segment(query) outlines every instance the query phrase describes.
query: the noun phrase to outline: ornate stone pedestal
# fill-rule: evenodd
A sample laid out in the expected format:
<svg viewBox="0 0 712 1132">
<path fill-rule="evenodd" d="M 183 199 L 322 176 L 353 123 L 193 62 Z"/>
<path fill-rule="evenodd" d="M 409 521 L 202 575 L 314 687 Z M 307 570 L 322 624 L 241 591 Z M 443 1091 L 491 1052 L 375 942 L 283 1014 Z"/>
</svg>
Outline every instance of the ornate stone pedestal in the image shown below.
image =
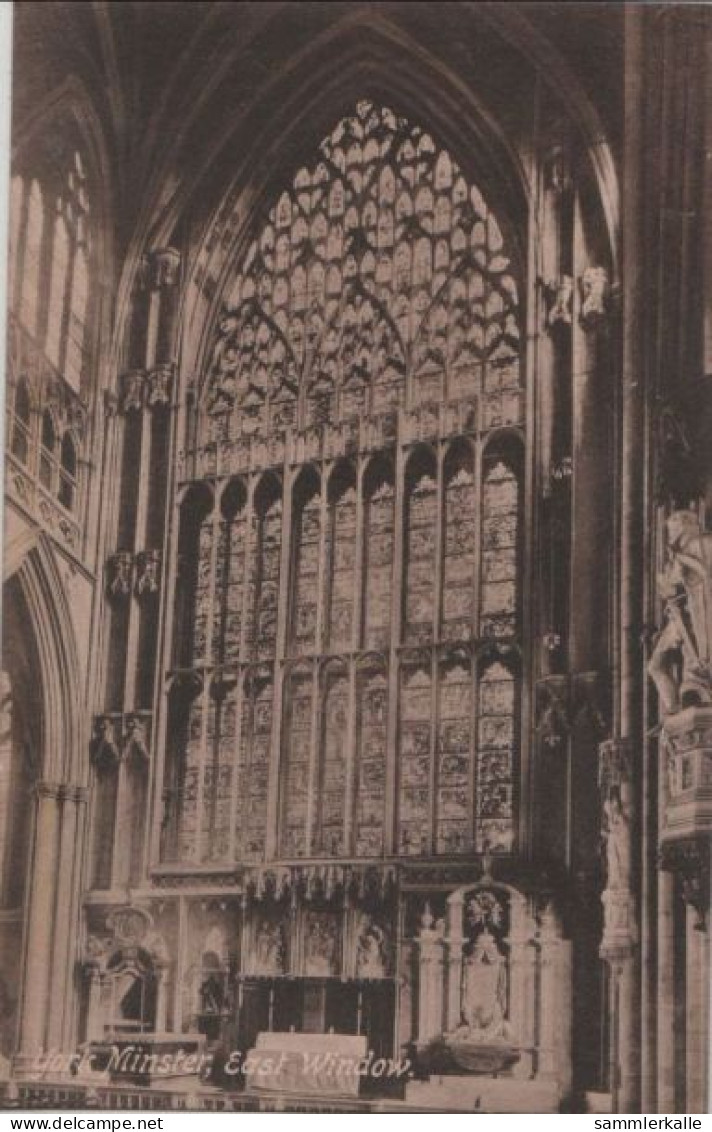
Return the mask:
<svg viewBox="0 0 712 1132">
<path fill-rule="evenodd" d="M 664 791 L 665 803 L 661 838 L 662 842 L 703 834 L 712 835 L 712 705 L 687 707 L 665 719 L 661 747 L 661 779 L 665 784 Z"/>
</svg>

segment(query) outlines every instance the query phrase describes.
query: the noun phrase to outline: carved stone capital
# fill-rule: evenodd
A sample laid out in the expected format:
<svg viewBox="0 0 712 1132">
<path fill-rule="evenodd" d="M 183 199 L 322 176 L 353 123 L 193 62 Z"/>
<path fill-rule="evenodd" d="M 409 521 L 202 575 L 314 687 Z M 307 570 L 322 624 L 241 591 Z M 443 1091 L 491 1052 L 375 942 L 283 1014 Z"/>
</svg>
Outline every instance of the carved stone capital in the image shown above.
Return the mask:
<svg viewBox="0 0 712 1132">
<path fill-rule="evenodd" d="M 170 247 L 153 249 L 149 254 L 150 285 L 154 289 L 173 286 L 178 282 L 181 262 L 181 254 L 177 249 Z"/>
<path fill-rule="evenodd" d="M 666 843 L 661 847 L 659 857 L 659 866 L 661 870 L 671 872 L 679 878 L 684 901 L 697 912 L 696 929 L 705 930 L 710 901 L 710 837 L 702 836 Z"/>
<path fill-rule="evenodd" d="M 45 780 L 39 780 L 34 785 L 34 792 L 38 800 L 47 799 L 58 800 L 61 796 L 63 787 L 62 784 L 50 782 Z"/>
</svg>

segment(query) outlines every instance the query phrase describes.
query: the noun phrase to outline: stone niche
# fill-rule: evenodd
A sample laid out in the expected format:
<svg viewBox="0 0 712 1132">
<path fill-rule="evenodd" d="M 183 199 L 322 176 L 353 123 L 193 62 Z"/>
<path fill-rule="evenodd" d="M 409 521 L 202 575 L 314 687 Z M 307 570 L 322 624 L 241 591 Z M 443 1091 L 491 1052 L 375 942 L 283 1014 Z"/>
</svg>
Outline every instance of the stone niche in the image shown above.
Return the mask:
<svg viewBox="0 0 712 1132">
<path fill-rule="evenodd" d="M 475 885 L 458 888 L 447 897 L 445 916 L 436 921 L 426 902 L 416 940 L 417 968 L 417 1010 L 416 1055 L 421 1075 L 430 1075 L 430 1086 L 413 1082 L 418 1102 L 426 1106 L 433 1091 L 433 1103 L 444 1101 L 443 1082 L 458 1095 L 495 1112 L 502 1096 L 521 1097 L 519 1111 L 555 1111 L 571 1086 L 571 945 L 563 936 L 558 915 L 550 899 L 522 893 L 509 886 L 485 878 Z"/>
</svg>

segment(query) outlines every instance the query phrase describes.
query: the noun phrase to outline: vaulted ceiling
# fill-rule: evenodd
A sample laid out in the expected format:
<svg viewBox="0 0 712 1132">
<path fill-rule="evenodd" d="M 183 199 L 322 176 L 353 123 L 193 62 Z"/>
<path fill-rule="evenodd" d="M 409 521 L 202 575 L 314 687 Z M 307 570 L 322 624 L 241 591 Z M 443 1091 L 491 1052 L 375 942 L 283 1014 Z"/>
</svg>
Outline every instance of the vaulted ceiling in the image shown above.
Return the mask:
<svg viewBox="0 0 712 1132">
<path fill-rule="evenodd" d="M 195 200 L 206 213 L 217 203 L 240 158 L 262 133 L 268 139 L 264 162 L 294 165 L 289 147 L 303 145 L 305 135 L 272 129 L 275 117 L 324 104 L 313 128 L 315 142 L 354 94 L 387 94 L 417 87 L 423 74 L 423 116 L 449 115 L 453 130 L 457 128 L 455 103 L 443 96 L 444 114 L 428 91 L 463 88 L 476 93 L 481 113 L 515 137 L 532 113 L 534 85 L 543 81 L 566 109 L 588 118 L 588 136 L 603 133 L 615 149 L 619 138 L 622 83 L 623 4 L 418 3 L 303 3 L 157 2 L 64 2 L 50 4 L 32 1 L 15 3 L 14 131 L 17 145 L 52 91 L 71 79 L 85 87 L 102 124 L 109 160 L 116 221 L 116 246 L 124 250 L 139 232 L 146 237 L 181 217 L 186 200 Z"/>
</svg>

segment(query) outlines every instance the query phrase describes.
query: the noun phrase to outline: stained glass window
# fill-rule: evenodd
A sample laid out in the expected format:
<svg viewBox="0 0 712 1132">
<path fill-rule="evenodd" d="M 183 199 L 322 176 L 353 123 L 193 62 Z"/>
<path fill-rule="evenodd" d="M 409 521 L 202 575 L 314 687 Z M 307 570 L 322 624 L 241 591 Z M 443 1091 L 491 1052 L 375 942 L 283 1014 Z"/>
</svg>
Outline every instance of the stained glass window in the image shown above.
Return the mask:
<svg viewBox="0 0 712 1132">
<path fill-rule="evenodd" d="M 347 744 L 349 705 L 349 684 L 345 674 L 337 669 L 328 672 L 322 703 L 321 752 L 320 778 L 317 785 L 318 803 L 318 823 L 314 839 L 314 850 L 318 856 L 342 856 L 345 847 L 344 830 L 347 783 Z"/>
<path fill-rule="evenodd" d="M 294 649 L 298 652 L 310 651 L 315 648 L 317 628 L 317 604 L 320 566 L 321 502 L 320 486 L 314 476 L 307 474 L 297 489 L 294 522 L 294 544 L 295 550 L 294 573 L 294 601 L 292 619 L 292 636 Z"/>
<path fill-rule="evenodd" d="M 434 632 L 435 571 L 436 565 L 438 518 L 438 494 L 434 461 L 418 453 L 411 463 L 409 470 L 406 525 L 405 634 L 406 640 L 414 642 L 431 640 Z"/>
<path fill-rule="evenodd" d="M 410 403 L 461 397 L 477 392 L 483 366 L 499 350 L 506 349 L 514 362 L 518 351 L 517 290 L 499 226 L 476 187 L 468 183 L 459 167 L 426 131 L 384 108 L 364 100 L 322 143 L 312 162 L 298 170 L 290 189 L 283 192 L 229 286 L 210 361 L 206 405 L 210 412 L 229 412 L 231 434 L 279 429 L 298 421 L 304 427 L 370 413 L 378 415 L 406 402 L 406 371 L 411 373 Z"/>
<path fill-rule="evenodd" d="M 283 751 L 282 816 L 282 851 L 284 855 L 297 857 L 307 855 L 307 824 L 309 800 L 309 774 L 312 748 L 314 684 L 312 674 L 299 672 L 292 675 L 287 684 L 288 723 Z"/>
<path fill-rule="evenodd" d="M 409 856 L 428 853 L 430 846 L 430 810 L 432 683 L 430 670 L 419 666 L 403 669 L 401 684 L 401 719 L 400 728 L 398 853 Z"/>
<path fill-rule="evenodd" d="M 358 696 L 359 712 L 357 772 L 355 799 L 355 841 L 354 850 L 357 856 L 381 856 L 384 847 L 387 725 L 388 697 L 388 686 L 384 671 L 364 672 L 360 679 Z"/>
<path fill-rule="evenodd" d="M 265 850 L 268 782 L 273 720 L 273 681 L 268 673 L 258 673 L 246 682 L 243 704 L 243 718 L 237 808 L 236 846 L 238 859 L 253 861 L 262 859 Z"/>
<path fill-rule="evenodd" d="M 513 774 L 516 739 L 516 686 L 513 673 L 501 663 L 495 662 L 486 667 L 480 678 L 479 693 L 476 800 L 476 850 L 480 852 L 509 852 L 513 845 Z"/>
<path fill-rule="evenodd" d="M 356 541 L 356 520 L 357 500 L 354 476 L 348 467 L 341 467 L 331 480 L 330 487 L 328 544 L 326 554 L 329 566 L 329 595 L 327 641 L 329 651 L 334 652 L 350 648 L 353 629 Z"/>
<path fill-rule="evenodd" d="M 437 749 L 436 848 L 439 853 L 459 853 L 467 851 L 471 844 L 471 753 L 472 679 L 469 665 L 460 660 L 447 666 L 441 674 Z"/>
<path fill-rule="evenodd" d="M 364 642 L 367 648 L 381 648 L 388 645 L 390 638 L 395 511 L 395 494 L 389 468 L 372 465 L 366 484 L 364 552 Z"/>
<path fill-rule="evenodd" d="M 192 664 L 247 672 L 237 719 L 209 717 L 197 779 L 206 807 L 202 837 L 224 845 L 223 792 L 231 794 L 236 859 L 259 861 L 273 842 L 281 858 L 375 856 L 394 851 L 405 856 L 509 851 L 513 849 L 518 677 L 503 663 L 520 629 L 524 410 L 517 284 L 501 228 L 478 189 L 428 132 L 383 107 L 364 100 L 337 125 L 267 210 L 245 254 L 231 266 L 229 231 L 199 254 L 204 277 L 227 279 L 207 349 L 195 434 L 217 473 L 221 511 L 197 537 Z M 227 729 L 236 769 L 230 780 L 218 731 Z M 478 678 L 473 669 L 483 637 L 494 651 Z M 267 831 L 269 793 L 280 795 L 275 828 Z M 185 767 L 190 784 L 191 743 Z M 197 737 L 204 722 L 190 723 Z"/>
</svg>

